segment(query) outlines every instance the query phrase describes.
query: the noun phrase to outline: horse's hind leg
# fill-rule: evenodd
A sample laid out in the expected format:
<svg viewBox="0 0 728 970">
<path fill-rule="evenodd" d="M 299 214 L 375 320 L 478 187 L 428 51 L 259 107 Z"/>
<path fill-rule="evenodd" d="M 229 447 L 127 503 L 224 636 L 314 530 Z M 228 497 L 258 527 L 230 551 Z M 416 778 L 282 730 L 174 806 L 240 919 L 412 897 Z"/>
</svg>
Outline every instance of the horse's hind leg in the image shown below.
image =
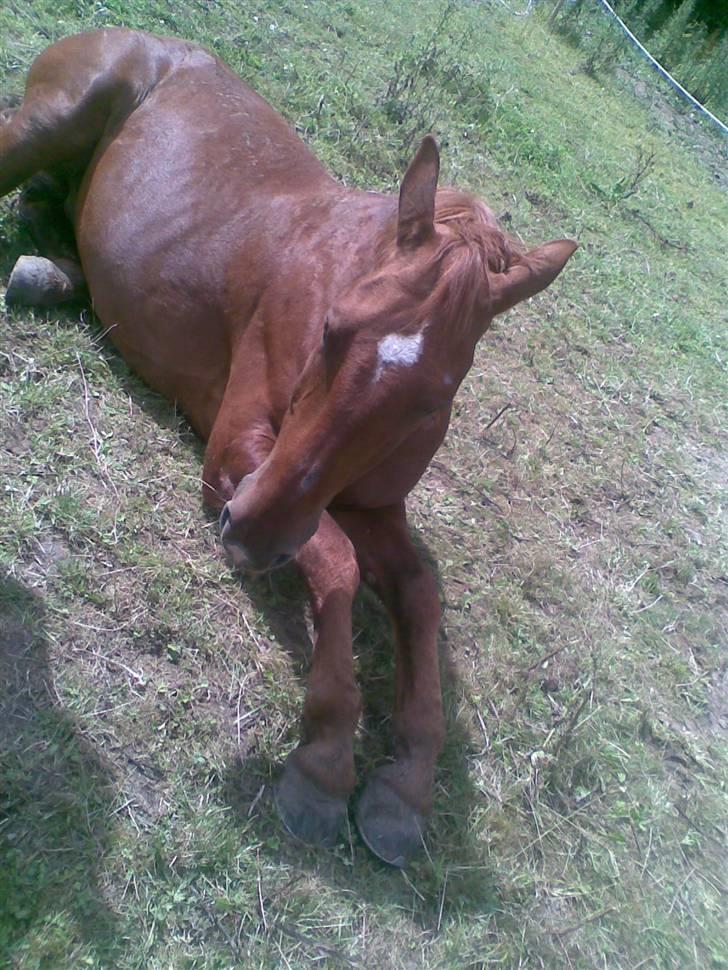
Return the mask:
<svg viewBox="0 0 728 970">
<path fill-rule="evenodd" d="M 0 198 L 40 172 L 60 173 L 72 182 L 77 183 L 90 160 L 112 117 L 119 121 L 134 107 L 138 95 L 137 84 L 124 79 L 125 74 L 137 72 L 138 84 L 149 86 L 156 79 L 145 58 L 144 45 L 133 33 L 119 30 L 95 32 L 61 40 L 42 53 L 31 66 L 22 104 L 15 110 L 4 110 L 0 119 Z M 72 258 L 70 266 L 52 257 L 51 263 L 23 257 L 13 274 L 9 296 L 12 301 L 46 305 L 76 298 L 79 268 Z"/>
<path fill-rule="evenodd" d="M 123 82 L 124 66 L 134 69 L 134 34 L 123 31 L 100 31 L 63 39 L 39 54 L 29 70 L 24 99 L 16 110 L 5 112 L 4 123 L 0 124 L 0 197 L 40 172 L 47 171 L 79 175 L 84 171 L 112 116 L 120 121 L 134 107 L 136 95 L 133 84 Z M 140 71 L 144 73 L 142 56 Z"/>
<path fill-rule="evenodd" d="M 9 279 L 6 295 L 6 304 L 46 307 L 87 298 L 87 288 L 77 251 L 72 224 L 67 212 L 68 186 L 65 180 L 42 172 L 32 178 L 21 195 L 19 209 L 20 219 L 40 252 L 40 256 L 21 256 L 17 261 Z"/>
<path fill-rule="evenodd" d="M 29 92 L 24 103 L 20 98 L 8 97 L 0 99 L 0 196 L 31 177 L 20 198 L 19 209 L 20 220 L 28 231 L 41 255 L 37 256 L 26 255 L 19 257 L 11 273 L 5 296 L 6 304 L 46 307 L 85 298 L 87 291 L 76 248 L 72 225 L 66 210 L 68 187 L 67 180 L 36 170 L 42 154 L 38 136 L 40 107 L 34 104 L 33 94 Z M 50 115 L 46 112 L 46 125 Z M 27 135 L 35 129 L 33 136 Z"/>
</svg>

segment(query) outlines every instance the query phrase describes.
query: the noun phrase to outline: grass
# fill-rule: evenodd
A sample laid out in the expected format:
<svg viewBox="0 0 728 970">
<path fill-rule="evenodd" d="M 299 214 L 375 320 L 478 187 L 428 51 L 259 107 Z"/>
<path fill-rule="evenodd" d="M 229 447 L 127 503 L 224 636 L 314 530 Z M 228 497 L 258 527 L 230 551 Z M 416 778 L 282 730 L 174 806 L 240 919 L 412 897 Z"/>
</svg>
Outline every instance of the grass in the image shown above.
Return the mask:
<svg viewBox="0 0 728 970">
<path fill-rule="evenodd" d="M 52 39 L 82 28 L 117 23 L 193 37 L 213 48 L 283 111 L 335 173 L 351 184 L 393 190 L 420 132 L 434 129 L 442 143 L 446 180 L 479 191 L 511 230 L 532 242 L 573 234 L 582 247 L 554 289 L 505 317 L 484 340 L 458 402 L 449 438 L 410 500 L 413 529 L 438 568 L 444 607 L 442 651 L 449 733 L 439 772 L 428 854 L 403 875 L 377 864 L 352 832 L 332 853 L 310 851 L 288 840 L 275 817 L 269 788 L 277 766 L 295 742 L 309 634 L 301 586 L 291 573 L 243 584 L 229 572 L 198 501 L 201 447 L 178 414 L 129 373 L 85 314 L 16 312 L 0 316 L 1 471 L 0 556 L 0 963 L 16 968 L 441 967 L 726 968 L 726 546 L 720 508 L 725 499 L 725 145 L 665 101 L 650 80 L 592 79 L 579 70 L 579 55 L 546 30 L 541 18 L 515 19 L 499 4 L 407 4 L 359 3 L 107 2 L 10 0 L 0 11 L 0 67 L 5 91 L 20 91 L 30 59 Z M 362 773 L 385 751 L 392 670 L 386 623 L 371 598 L 363 595 L 355 617 L 356 650 L 367 703 L 357 754 Z M 29 248 L 10 199 L 0 203 L 0 276 Z"/>
</svg>

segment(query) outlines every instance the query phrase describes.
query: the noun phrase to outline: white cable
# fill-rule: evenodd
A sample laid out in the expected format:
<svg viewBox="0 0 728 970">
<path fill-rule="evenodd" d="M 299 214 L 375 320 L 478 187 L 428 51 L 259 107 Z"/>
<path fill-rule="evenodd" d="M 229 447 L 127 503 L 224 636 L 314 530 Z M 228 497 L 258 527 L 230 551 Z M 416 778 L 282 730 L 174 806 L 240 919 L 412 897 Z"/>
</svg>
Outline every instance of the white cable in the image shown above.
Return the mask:
<svg viewBox="0 0 728 970">
<path fill-rule="evenodd" d="M 713 123 L 721 129 L 723 133 L 728 134 L 728 127 L 698 101 L 666 71 L 646 49 L 618 16 L 606 0 L 597 1 L 610 13 L 637 48 L 645 55 L 651 64 L 680 94 L 686 98 Z"/>
</svg>

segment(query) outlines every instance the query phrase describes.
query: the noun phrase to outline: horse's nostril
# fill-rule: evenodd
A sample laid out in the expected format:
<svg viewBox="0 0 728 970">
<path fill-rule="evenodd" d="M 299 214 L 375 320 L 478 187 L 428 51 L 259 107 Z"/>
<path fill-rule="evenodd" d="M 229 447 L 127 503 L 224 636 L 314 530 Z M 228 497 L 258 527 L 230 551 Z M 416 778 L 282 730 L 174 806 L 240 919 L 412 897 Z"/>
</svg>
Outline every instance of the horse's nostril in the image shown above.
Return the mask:
<svg viewBox="0 0 728 970">
<path fill-rule="evenodd" d="M 283 553 L 279 555 L 273 560 L 271 568 L 276 568 L 280 567 L 284 565 L 291 560 L 292 557 L 288 554 Z"/>
<path fill-rule="evenodd" d="M 229 523 L 231 518 L 230 512 L 227 503 L 223 508 L 220 515 L 219 524 L 220 531 L 222 532 Z"/>
</svg>

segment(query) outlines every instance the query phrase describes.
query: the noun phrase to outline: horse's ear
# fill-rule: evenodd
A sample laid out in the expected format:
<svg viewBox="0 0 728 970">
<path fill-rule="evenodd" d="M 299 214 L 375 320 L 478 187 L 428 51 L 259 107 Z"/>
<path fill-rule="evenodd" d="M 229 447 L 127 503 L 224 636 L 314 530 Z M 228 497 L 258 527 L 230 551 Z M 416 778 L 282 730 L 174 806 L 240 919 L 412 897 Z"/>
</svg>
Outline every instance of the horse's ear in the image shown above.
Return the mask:
<svg viewBox="0 0 728 970">
<path fill-rule="evenodd" d="M 545 244 L 529 252 L 505 272 L 490 275 L 490 317 L 504 312 L 523 300 L 528 299 L 550 285 L 557 277 L 577 247 L 577 243 L 571 240 L 556 240 Z"/>
<path fill-rule="evenodd" d="M 438 181 L 440 160 L 437 142 L 431 135 L 427 135 L 423 139 L 415 156 L 405 174 L 400 187 L 397 236 L 398 245 L 404 247 L 418 245 L 434 233 L 435 195 Z"/>
</svg>

